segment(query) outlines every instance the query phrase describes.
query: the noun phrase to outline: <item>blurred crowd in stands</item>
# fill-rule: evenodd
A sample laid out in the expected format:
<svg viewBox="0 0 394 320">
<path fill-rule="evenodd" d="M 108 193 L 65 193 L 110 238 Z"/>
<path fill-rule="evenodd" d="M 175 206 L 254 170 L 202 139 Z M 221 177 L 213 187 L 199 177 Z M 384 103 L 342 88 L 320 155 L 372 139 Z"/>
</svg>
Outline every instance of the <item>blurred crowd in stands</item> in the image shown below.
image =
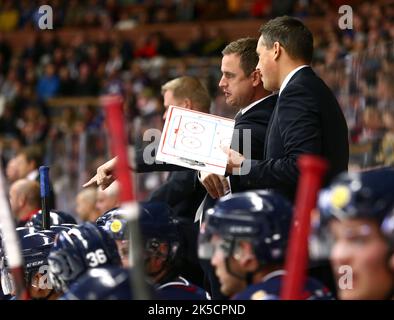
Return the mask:
<svg viewBox="0 0 394 320">
<path fill-rule="evenodd" d="M 86 177 L 90 176 L 94 169 L 108 157 L 104 127 L 104 114 L 95 102 L 77 103 L 78 107 L 67 102 L 53 107 L 53 97 L 96 97 L 102 93 L 121 93 L 125 99 L 125 111 L 129 120 L 140 116 L 137 122 L 129 121 L 130 142 L 141 137 L 145 129 L 155 127 L 161 129 L 162 104 L 160 90 L 162 84 L 177 76 L 192 75 L 204 80 L 213 98 L 213 112 L 230 118 L 236 112 L 225 106 L 223 96 L 217 85 L 221 76 L 220 67 L 221 51 L 228 42 L 234 39 L 217 27 L 211 27 L 206 20 L 263 18 L 290 13 L 303 19 L 320 17 L 320 26 L 314 30 L 315 44 L 314 67 L 336 94 L 347 118 L 352 149 L 351 166 L 394 165 L 394 2 L 387 1 L 266 0 L 244 1 L 169 0 L 165 1 L 112 0 L 67 1 L 48 1 L 0 1 L 0 146 L 3 150 L 4 165 L 23 146 L 39 144 L 46 148 L 45 158 L 47 163 L 54 166 L 54 176 L 61 177 L 61 172 L 69 179 L 81 180 L 81 167 Z M 197 21 L 190 43 L 176 43 L 161 32 L 154 32 L 134 40 L 113 29 L 126 29 L 141 24 Z M 71 41 L 66 42 L 56 36 L 55 32 L 32 31 L 38 17 L 37 7 L 42 4 L 49 4 L 53 7 L 55 28 L 69 27 L 107 29 L 115 31 L 110 33 L 98 33 L 94 40 L 81 33 L 76 31 Z M 338 6 L 345 3 L 353 7 L 353 30 L 338 29 Z M 6 32 L 13 30 L 30 30 L 32 37 L 16 48 L 9 43 Z M 143 189 L 148 193 L 160 180 L 151 176 Z M 57 168 L 55 161 L 60 161 Z"/>
<path fill-rule="evenodd" d="M 170 23 L 227 19 L 268 18 L 288 14 L 300 17 L 319 16 L 324 16 L 326 12 L 343 4 L 352 4 L 352 0 L 267 0 L 133 0 L 49 0 L 41 1 L 22 0 L 18 1 L 6 0 L 0 3 L 0 31 L 9 31 L 18 29 L 35 28 L 40 17 L 38 10 L 40 5 L 50 5 L 54 13 L 54 24 L 55 28 L 68 27 L 97 27 L 109 29 L 129 29 L 141 24 Z"/>
</svg>

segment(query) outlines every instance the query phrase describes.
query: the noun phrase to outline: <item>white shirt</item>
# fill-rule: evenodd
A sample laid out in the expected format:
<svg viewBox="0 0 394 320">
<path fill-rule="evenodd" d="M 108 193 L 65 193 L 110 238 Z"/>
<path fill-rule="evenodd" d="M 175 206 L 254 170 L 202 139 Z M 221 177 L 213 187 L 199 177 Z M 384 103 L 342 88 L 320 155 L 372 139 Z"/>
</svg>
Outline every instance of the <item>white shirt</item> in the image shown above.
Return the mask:
<svg viewBox="0 0 394 320">
<path fill-rule="evenodd" d="M 277 92 L 274 92 L 269 95 L 263 98 L 253 102 L 246 107 L 239 110 L 241 111 L 238 112 L 241 112 L 242 116 L 244 114 L 251 109 L 256 105 L 266 99 L 272 96 L 277 94 Z M 201 183 L 201 175 L 199 171 L 198 173 L 198 178 Z M 230 186 L 230 181 L 228 176 L 227 179 L 227 180 Z M 230 187 L 230 193 L 231 191 L 231 185 Z"/>
<path fill-rule="evenodd" d="M 273 93 L 259 100 L 253 102 L 246 107 L 241 109 L 241 111 L 240 109 L 242 115 L 244 114 L 256 105 L 266 99 L 276 94 L 277 94 L 277 92 L 273 92 Z"/>
<path fill-rule="evenodd" d="M 282 83 L 282 84 L 279 91 L 279 96 L 283 90 L 284 90 L 288 83 L 295 73 L 296 73 L 303 68 L 308 67 L 310 66 L 308 65 L 302 65 L 293 70 L 287 75 Z"/>
<path fill-rule="evenodd" d="M 268 274 L 263 277 L 262 282 L 264 282 L 274 277 L 281 276 L 286 274 L 286 271 L 281 269 L 279 270 L 277 270 L 272 272 Z"/>
<path fill-rule="evenodd" d="M 30 173 L 27 174 L 26 179 L 32 181 L 37 180 L 35 179 L 39 176 L 39 172 L 36 168 L 35 170 L 30 172 Z"/>
</svg>

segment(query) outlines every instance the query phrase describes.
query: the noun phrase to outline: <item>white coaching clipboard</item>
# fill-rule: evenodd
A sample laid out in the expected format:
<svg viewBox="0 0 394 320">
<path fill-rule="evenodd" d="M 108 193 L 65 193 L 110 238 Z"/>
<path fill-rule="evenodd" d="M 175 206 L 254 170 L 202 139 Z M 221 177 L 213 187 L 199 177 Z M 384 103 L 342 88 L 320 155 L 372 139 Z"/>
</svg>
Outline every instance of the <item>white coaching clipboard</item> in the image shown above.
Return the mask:
<svg viewBox="0 0 394 320">
<path fill-rule="evenodd" d="M 174 106 L 170 106 L 168 110 L 166 119 L 160 141 L 159 148 L 156 155 L 156 159 L 161 161 L 201 171 L 224 175 L 228 156 L 223 152 L 222 147 L 230 147 L 232 137 L 234 128 L 234 120 L 196 111 Z"/>
</svg>

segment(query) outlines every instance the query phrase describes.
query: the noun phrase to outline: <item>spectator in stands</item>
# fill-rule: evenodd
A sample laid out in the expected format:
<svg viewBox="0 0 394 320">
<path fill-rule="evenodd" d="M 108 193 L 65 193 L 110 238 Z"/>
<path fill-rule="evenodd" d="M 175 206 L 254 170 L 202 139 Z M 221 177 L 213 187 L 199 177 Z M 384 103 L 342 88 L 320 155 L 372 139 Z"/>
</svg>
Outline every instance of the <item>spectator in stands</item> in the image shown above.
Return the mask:
<svg viewBox="0 0 394 320">
<path fill-rule="evenodd" d="M 2 74 L 6 74 L 8 67 L 9 62 L 12 52 L 12 50 L 8 42 L 5 38 L 1 32 L 0 35 L 0 56 L 2 60 L 2 64 L 0 64 L 0 75 Z"/>
<path fill-rule="evenodd" d="M 381 136 L 384 129 L 383 127 L 382 116 L 378 109 L 369 106 L 364 110 L 363 115 L 363 119 L 364 125 L 366 130 L 365 130 L 363 139 L 367 140 L 372 139 L 377 139 Z"/>
<path fill-rule="evenodd" d="M 181 0 L 176 2 L 176 21 L 193 21 L 195 16 L 195 10 L 194 1 L 186 0 Z"/>
<path fill-rule="evenodd" d="M 167 37 L 161 32 L 157 32 L 152 35 L 156 43 L 157 51 L 158 55 L 165 57 L 171 58 L 172 57 L 176 57 L 178 54 L 177 50 L 172 40 Z"/>
<path fill-rule="evenodd" d="M 14 182 L 18 179 L 19 174 L 18 172 L 18 168 L 16 158 L 13 158 L 9 160 L 7 164 L 5 174 L 6 174 L 7 182 L 10 184 Z"/>
<path fill-rule="evenodd" d="M 6 77 L 2 84 L 0 82 L 0 95 L 4 97 L 7 101 L 11 101 L 16 97 L 17 91 L 17 84 L 18 80 L 17 71 L 16 69 L 12 69 L 10 68 Z"/>
<path fill-rule="evenodd" d="M 79 96 L 94 96 L 98 94 L 99 90 L 98 82 L 95 76 L 91 71 L 88 64 L 86 63 L 82 63 L 79 67 L 79 73 L 78 78 L 75 85 L 74 95 Z"/>
<path fill-rule="evenodd" d="M 65 66 L 64 66 L 60 68 L 59 73 L 59 77 L 60 81 L 59 86 L 58 96 L 71 96 L 74 92 L 74 81 L 70 78 L 70 74 L 69 69 Z"/>
<path fill-rule="evenodd" d="M 76 212 L 80 220 L 84 222 L 90 221 L 91 222 L 95 222 L 100 215 L 100 214 L 96 206 L 97 198 L 97 192 L 96 188 L 92 187 L 81 190 L 78 194 L 76 198 Z"/>
<path fill-rule="evenodd" d="M 19 21 L 19 13 L 15 6 L 11 0 L 7 0 L 3 2 L 2 7 L 0 11 L 0 31 L 10 31 L 15 30 L 17 26 Z"/>
<path fill-rule="evenodd" d="M 63 19 L 55 17 L 55 32 L 44 33 L 40 32 L 30 33 L 25 42 L 16 42 L 11 33 L 0 34 L 0 93 L 12 104 L 7 104 L 6 111 L 12 108 L 9 113 L 5 112 L 0 120 L 0 139 L 9 133 L 9 125 L 13 136 L 20 135 L 20 128 L 15 129 L 16 122 L 25 126 L 25 122 L 20 122 L 24 108 L 34 100 L 39 73 L 44 63 L 54 61 L 58 67 L 58 52 L 64 52 L 64 62 L 75 87 L 68 90 L 64 94 L 77 96 L 97 94 L 107 82 L 103 71 L 108 59 L 111 48 L 119 46 L 124 63 L 128 65 L 133 64 L 133 68 L 125 70 L 120 76 L 128 81 L 129 95 L 127 99 L 130 109 L 135 110 L 136 94 L 149 87 L 155 92 L 153 99 L 159 99 L 159 87 L 169 79 L 187 74 L 192 74 L 207 79 L 212 96 L 216 96 L 219 73 L 216 62 L 198 59 L 192 60 L 171 61 L 163 67 L 154 65 L 148 58 L 144 63 L 132 61 L 134 51 L 130 41 L 114 35 L 117 32 L 97 32 L 97 37 L 85 38 L 83 32 L 85 10 L 94 12 L 93 24 L 99 28 L 108 26 L 108 19 L 104 24 L 96 14 L 107 10 L 100 3 L 57 0 L 65 10 L 59 14 L 64 16 L 64 26 L 80 27 L 81 31 L 75 34 L 76 41 L 56 34 L 60 29 L 57 23 Z M 372 1 L 363 1 L 359 4 L 355 1 L 336 0 L 332 1 L 314 0 L 308 2 L 308 7 L 302 7 L 303 1 L 293 1 L 292 9 L 297 15 L 301 3 L 303 17 L 321 17 L 316 25 L 315 59 L 321 63 L 319 71 L 336 94 L 347 118 L 350 129 L 354 131 L 360 123 L 365 105 L 372 105 L 382 110 L 393 104 L 392 74 L 392 41 L 394 37 L 394 29 L 392 21 L 394 10 L 393 4 Z M 149 6 L 143 1 L 137 1 L 139 5 L 130 7 L 126 4 L 110 4 L 106 16 L 110 16 L 114 26 L 121 17 L 115 12 L 130 12 L 133 19 L 150 23 L 163 2 L 153 1 Z M 8 11 L 10 3 L 13 10 L 18 9 L 20 17 L 19 27 L 28 30 L 33 21 L 32 10 L 35 15 L 37 7 L 32 6 L 31 1 L 23 0 L 17 8 L 12 1 L 1 1 L 0 12 Z M 205 40 L 204 36 L 191 39 L 190 43 L 183 42 L 188 35 L 182 35 L 182 40 L 177 38 L 176 49 L 189 48 L 185 51 L 202 59 Z M 337 24 L 338 6 L 345 3 L 353 6 L 353 30 L 339 30 Z M 182 1 L 178 4 L 186 3 L 196 26 L 212 7 L 204 5 L 213 0 L 200 0 L 198 1 Z M 249 13 L 253 3 L 265 4 L 264 16 L 271 16 L 270 0 L 242 2 L 240 10 Z M 360 52 L 356 55 L 345 55 L 367 43 L 369 53 Z M 83 72 L 79 73 L 79 67 L 85 63 L 89 64 L 88 78 L 94 80 L 88 82 Z M 60 78 L 68 79 L 61 67 L 54 72 Z M 31 123 L 27 123 L 27 130 L 23 129 L 26 134 L 32 128 Z M 224 112 L 219 106 L 215 105 L 215 112 Z M 76 176 L 76 172 L 67 172 L 68 177 Z M 56 128 L 58 125 L 55 119 L 50 125 Z M 238 32 L 234 23 L 233 34 Z M 221 15 L 215 15 L 214 19 L 221 19 Z M 165 56 L 169 55 L 168 50 L 163 50 Z M 58 95 L 62 95 L 63 90 L 59 88 Z M 199 67 L 206 62 L 208 67 Z M 169 32 L 160 28 L 165 35 Z M 92 91 L 89 82 L 94 83 Z M 237 1 L 227 0 L 226 4 Z M 168 23 L 178 22 L 171 19 Z M 59 145 L 65 140 L 60 138 Z M 182 21 L 191 20 L 186 17 Z"/>
<path fill-rule="evenodd" d="M 222 51 L 228 42 L 226 39 L 224 34 L 222 30 L 218 28 L 211 27 L 208 31 L 208 36 L 205 42 L 202 52 L 204 56 L 220 56 Z"/>
<path fill-rule="evenodd" d="M 15 162 L 17 163 L 18 171 L 19 176 L 17 177 L 20 179 L 37 180 L 39 175 L 38 167 L 41 163 L 42 155 L 42 150 L 37 146 L 31 146 L 23 149 L 17 154 L 15 158 Z"/>
<path fill-rule="evenodd" d="M 157 39 L 151 35 L 149 35 L 145 37 L 143 36 L 138 39 L 136 49 L 134 53 L 134 57 L 137 58 L 146 58 L 144 59 L 152 58 L 156 56 L 157 56 Z"/>
<path fill-rule="evenodd" d="M 45 71 L 43 76 L 39 78 L 37 86 L 37 94 L 39 98 L 45 100 L 52 97 L 56 95 L 59 89 L 59 84 L 60 84 L 58 75 L 55 72 L 55 66 L 51 63 L 50 63 L 45 66 Z"/>
<path fill-rule="evenodd" d="M 16 154 L 15 160 L 18 168 L 18 179 L 26 179 L 32 181 L 40 182 L 39 172 L 38 169 L 42 162 L 42 157 L 43 157 L 41 148 L 37 145 L 33 146 L 25 147 Z M 52 186 L 50 186 L 50 196 L 49 205 L 51 209 L 56 207 L 56 201 Z"/>
<path fill-rule="evenodd" d="M 377 89 L 376 96 L 379 97 L 378 102 L 378 108 L 381 110 L 385 108 L 394 108 L 394 76 L 392 72 L 391 72 L 383 71 L 385 72 L 380 72 L 377 77 Z"/>
<path fill-rule="evenodd" d="M 114 208 L 118 207 L 120 204 L 119 183 L 116 181 L 104 190 L 103 191 L 101 187 L 97 188 L 96 208 L 98 211 L 99 215 L 101 215 L 107 211 Z"/>
<path fill-rule="evenodd" d="M 27 27 L 32 22 L 32 18 L 34 11 L 34 3 L 28 0 L 22 0 L 24 1 L 20 1 L 19 8 L 20 17 L 19 22 L 19 27 L 22 28 Z"/>
<path fill-rule="evenodd" d="M 20 129 L 21 137 L 24 143 L 28 146 L 38 144 L 44 141 L 46 136 L 47 130 L 47 120 L 46 118 L 38 107 L 31 105 L 30 106 L 26 106 L 23 112 L 22 117 L 19 121 L 19 125 Z"/>
<path fill-rule="evenodd" d="M 188 47 L 186 51 L 189 54 L 194 56 L 198 56 L 202 55 L 202 49 L 204 46 L 206 42 L 206 36 L 205 31 L 201 25 L 199 26 L 195 26 L 192 30 L 191 40 L 190 41 Z"/>
<path fill-rule="evenodd" d="M 31 217 L 39 211 L 41 205 L 40 190 L 39 184 L 35 181 L 33 181 L 26 179 L 19 179 L 12 184 L 10 188 L 9 195 L 11 210 L 17 222 L 17 227 L 24 226 L 26 222 L 30 220 Z"/>
<path fill-rule="evenodd" d="M 394 166 L 394 109 L 386 109 L 383 113 L 383 121 L 386 131 L 381 142 L 379 152 L 377 156 L 377 160 L 378 162 L 388 166 Z"/>
</svg>

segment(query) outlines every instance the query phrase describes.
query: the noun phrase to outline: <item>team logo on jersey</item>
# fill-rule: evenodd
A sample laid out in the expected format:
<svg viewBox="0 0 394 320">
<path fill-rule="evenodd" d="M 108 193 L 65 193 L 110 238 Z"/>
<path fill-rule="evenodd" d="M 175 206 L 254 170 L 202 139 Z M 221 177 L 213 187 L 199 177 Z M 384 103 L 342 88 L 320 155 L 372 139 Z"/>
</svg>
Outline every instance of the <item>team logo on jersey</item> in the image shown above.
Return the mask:
<svg viewBox="0 0 394 320">
<path fill-rule="evenodd" d="M 348 187 L 344 186 L 338 186 L 333 189 L 331 197 L 331 202 L 334 207 L 338 208 L 342 208 L 346 206 L 349 202 L 351 198 L 351 193 Z"/>
<path fill-rule="evenodd" d="M 265 300 L 265 299 L 267 295 L 267 293 L 263 290 L 259 290 L 257 291 L 251 296 L 251 300 Z"/>
<path fill-rule="evenodd" d="M 122 222 L 120 220 L 116 219 L 111 223 L 110 228 L 112 232 L 117 233 L 122 229 Z"/>
</svg>

